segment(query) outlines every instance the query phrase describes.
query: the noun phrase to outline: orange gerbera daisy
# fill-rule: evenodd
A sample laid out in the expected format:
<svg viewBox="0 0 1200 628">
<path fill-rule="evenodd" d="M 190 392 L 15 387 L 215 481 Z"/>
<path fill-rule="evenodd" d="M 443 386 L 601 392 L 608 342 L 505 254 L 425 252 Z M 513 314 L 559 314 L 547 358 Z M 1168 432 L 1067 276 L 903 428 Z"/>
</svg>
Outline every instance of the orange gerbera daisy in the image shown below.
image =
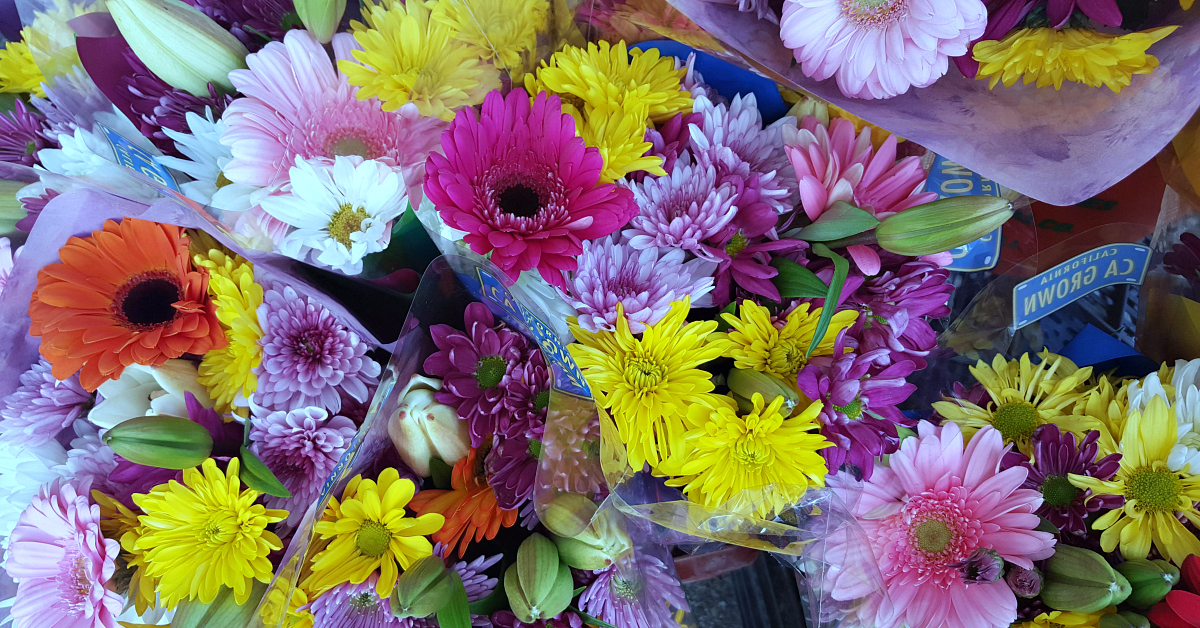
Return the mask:
<svg viewBox="0 0 1200 628">
<path fill-rule="evenodd" d="M 158 365 L 187 353 L 202 354 L 227 344 L 215 314 L 215 308 L 207 292 L 208 274 L 206 269 L 193 270 L 189 253 L 189 240 L 177 226 L 126 218 L 122 222 L 106 221 L 101 231 L 94 231 L 88 238 L 73 237 L 58 251 L 62 261 L 42 268 L 30 303 L 31 335 L 41 337 L 40 353 L 51 363 L 53 376 L 61 381 L 78 371 L 81 385 L 91 392 L 107 380 L 119 378 L 128 364 Z"/>
<path fill-rule="evenodd" d="M 482 464 L 485 456 L 478 453 L 473 447 L 466 456 L 458 461 L 453 468 L 451 482 L 453 490 L 426 490 L 419 493 L 409 502 L 409 507 L 421 515 L 428 513 L 441 513 L 445 518 L 445 525 L 431 536 L 434 542 L 445 544 L 449 552 L 458 544 L 459 557 L 463 556 L 470 542 L 493 538 L 502 527 L 511 527 L 517 521 L 518 509 L 505 510 L 499 507 L 494 491 L 485 478 Z"/>
</svg>

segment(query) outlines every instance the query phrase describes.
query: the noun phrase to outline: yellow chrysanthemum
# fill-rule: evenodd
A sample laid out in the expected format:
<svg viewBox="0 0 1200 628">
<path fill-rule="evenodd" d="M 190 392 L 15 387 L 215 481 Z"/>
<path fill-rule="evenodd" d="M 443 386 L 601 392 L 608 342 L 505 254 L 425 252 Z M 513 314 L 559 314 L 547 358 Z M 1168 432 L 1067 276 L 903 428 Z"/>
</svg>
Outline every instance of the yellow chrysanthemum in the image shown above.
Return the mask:
<svg viewBox="0 0 1200 628">
<path fill-rule="evenodd" d="M 238 605 L 248 602 L 253 581 L 269 582 L 274 572 L 268 554 L 283 548 L 280 538 L 265 529 L 269 524 L 284 520 L 288 514 L 287 510 L 268 509 L 256 502 L 260 492 L 240 487 L 238 458 L 231 459 L 223 473 L 212 458 L 205 460 L 201 468 L 184 470 L 183 485 L 173 480 L 153 488 L 149 494 L 134 494 L 133 501 L 145 513 L 137 518 L 145 530 L 133 544 L 134 549 L 144 552 L 146 571 L 143 577 L 157 578 L 159 595 L 164 606 L 169 609 L 186 600 L 213 601 L 223 585 L 230 588 Z"/>
<path fill-rule="evenodd" d="M 760 394 L 754 393 L 751 400 L 753 407 L 749 413 L 742 415 L 730 397 L 716 397 L 712 407 L 696 403 L 689 408 L 688 420 L 692 427 L 684 434 L 681 448 L 655 469 L 656 473 L 675 476 L 665 482 L 670 486 L 679 486 L 690 500 L 709 508 L 722 508 L 741 514 L 753 514 L 769 518 L 800 498 L 810 486 L 824 486 L 824 478 L 828 470 L 819 450 L 832 445 L 819 432 L 818 416 L 822 408 L 821 402 L 813 402 L 801 413 L 790 418 L 782 409 L 785 397 L 776 397 L 768 404 Z"/>
<path fill-rule="evenodd" d="M 1125 507 L 1107 512 L 1092 524 L 1094 530 L 1103 530 L 1101 545 L 1104 552 L 1111 552 L 1119 546 L 1125 559 L 1146 558 L 1152 545 L 1172 563 L 1179 566 L 1188 555 L 1200 554 L 1200 539 L 1190 532 L 1180 520 L 1180 515 L 1195 525 L 1200 525 L 1200 513 L 1194 505 L 1200 500 L 1200 477 L 1186 469 L 1178 472 L 1169 470 L 1168 457 L 1178 437 L 1176 412 L 1161 397 L 1155 396 L 1148 403 L 1144 411 L 1131 410 L 1121 440 L 1120 468 L 1112 480 L 1106 481 L 1070 473 L 1069 479 L 1078 489 L 1089 489 L 1096 495 L 1119 495 L 1125 498 Z"/>
<path fill-rule="evenodd" d="M 726 349 L 727 341 L 710 337 L 717 327 L 715 321 L 685 323 L 691 300 L 686 298 L 672 304 L 667 315 L 654 325 L 648 326 L 640 339 L 635 338 L 619 304 L 616 331 L 587 332 L 570 320 L 570 328 L 577 342 L 567 347 L 582 372 L 597 402 L 610 410 L 621 440 L 626 446 L 631 467 L 640 470 L 647 461 L 654 467 L 667 457 L 685 431 L 685 419 L 690 405 L 708 403 L 714 388 L 710 374 L 697 367 L 721 356 Z"/>
<path fill-rule="evenodd" d="M 1000 41 L 991 40 L 979 41 L 974 48 L 974 57 L 980 64 L 977 79 L 989 78 L 989 89 L 1001 82 L 1011 87 L 1020 77 L 1026 85 L 1035 81 L 1038 88 L 1051 85 L 1058 90 L 1064 81 L 1078 82 L 1094 87 L 1105 86 L 1117 93 L 1130 84 L 1133 74 L 1149 74 L 1158 64 L 1157 58 L 1145 52 L 1148 48 L 1174 31 L 1178 26 L 1168 26 L 1150 30 L 1119 35 L 1103 33 L 1084 28 L 1055 29 L 1050 27 L 1017 29 Z"/>
<path fill-rule="evenodd" d="M 1038 615 L 1031 621 L 1013 624 L 1011 628 L 1096 628 L 1099 624 L 1101 618 L 1105 615 L 1116 613 L 1116 606 L 1111 606 L 1096 613 L 1085 613 L 1058 611 L 1049 611 Z"/>
<path fill-rule="evenodd" d="M 654 123 L 664 122 L 676 114 L 690 112 L 693 103 L 690 93 L 681 89 L 681 80 L 686 72 L 685 68 L 676 69 L 674 59 L 670 57 L 662 58 L 656 49 L 629 51 L 623 40 L 614 45 L 602 41 L 598 44 L 589 44 L 586 50 L 575 47 L 569 47 L 555 54 L 537 70 L 536 84 L 548 91 L 558 94 L 567 100 L 570 95 L 592 110 L 611 110 L 636 111 L 645 108 Z"/>
<path fill-rule="evenodd" d="M 156 596 L 157 580 L 145 576 L 146 564 L 143 551 L 136 547 L 137 540 L 147 531 L 145 525 L 140 522 L 137 514 L 120 502 L 99 491 L 92 491 L 92 496 L 100 508 L 101 517 L 100 528 L 104 537 L 118 541 L 122 548 L 122 557 L 131 573 L 128 589 L 128 596 L 134 603 L 137 612 L 140 616 L 156 604 Z"/>
<path fill-rule="evenodd" d="M 41 84 L 45 80 L 40 69 L 34 60 L 29 47 L 24 41 L 6 42 L 4 49 L 0 53 L 0 92 L 24 94 L 31 93 L 39 97 L 46 97 Z"/>
<path fill-rule="evenodd" d="M 1054 423 L 1064 430 L 1082 436 L 1087 430 L 1103 428 L 1101 422 L 1094 417 L 1069 413 L 1085 395 L 1080 386 L 1091 376 L 1091 367 L 1070 371 L 1074 364 L 1051 354 L 1034 366 L 1027 353 L 1018 360 L 1006 361 L 1002 355 L 996 355 L 990 366 L 981 360 L 969 370 L 990 396 L 991 400 L 985 408 L 963 399 L 948 397 L 933 404 L 933 408 L 947 420 L 957 423 L 968 438 L 987 425 L 995 427 L 1006 441 L 1014 444 L 1023 454 L 1032 455 L 1032 436 L 1037 427 L 1046 423 Z"/>
<path fill-rule="evenodd" d="M 228 254 L 221 249 L 213 248 L 206 253 L 194 255 L 195 264 L 210 270 L 209 289 L 216 307 L 215 313 L 228 341 L 226 347 L 210 351 L 203 356 L 199 366 L 199 381 L 207 387 L 218 411 L 224 413 L 230 412 L 237 397 L 248 399 L 257 387 L 257 377 L 252 370 L 261 364 L 262 350 L 259 341 L 263 334 L 256 311 L 263 301 L 263 288 L 254 281 L 253 265 L 239 256 Z"/>
<path fill-rule="evenodd" d="M 292 589 L 292 595 L 286 606 L 283 602 L 288 586 L 279 578 L 276 586 L 268 591 L 258 611 L 266 626 L 280 626 L 281 618 L 283 622 L 280 628 L 312 628 L 315 620 L 313 613 L 309 609 L 300 610 L 312 601 L 302 587 L 297 586 Z M 287 613 L 283 618 L 280 613 Z"/>
<path fill-rule="evenodd" d="M 429 513 L 414 518 L 406 516 L 405 507 L 414 496 L 417 487 L 410 479 L 400 478 L 397 469 L 387 468 L 380 474 L 377 482 L 356 475 L 343 491 L 342 502 L 332 499 L 315 528 L 316 534 L 330 543 L 312 558 L 310 575 L 301 586 L 317 595 L 341 583 L 361 584 L 377 570 L 381 571 L 375 590 L 383 598 L 390 596 L 401 570 L 406 569 L 415 561 L 432 554 L 433 547 L 427 536 L 441 529 L 446 521 L 441 514 Z"/>
<path fill-rule="evenodd" d="M 1097 442 L 1101 456 L 1120 452 L 1119 444 L 1122 437 L 1128 413 L 1129 402 L 1128 398 L 1129 382 L 1111 381 L 1107 375 L 1101 375 L 1094 386 L 1083 393 L 1080 399 L 1073 406 L 1072 415 L 1083 417 L 1087 420 L 1095 419 L 1100 424 L 1092 428 L 1099 432 L 1100 436 Z"/>
<path fill-rule="evenodd" d="M 433 20 L 445 24 L 457 32 L 456 38 L 470 47 L 474 54 L 503 68 L 519 71 L 524 67 L 521 55 L 535 50 L 538 30 L 546 30 L 546 21 L 549 4 L 548 0 L 440 0 L 433 8 Z"/>
<path fill-rule="evenodd" d="M 581 135 L 587 145 L 597 147 L 605 164 L 600 179 L 600 183 L 611 183 L 634 171 L 645 171 L 656 176 L 666 176 L 666 172 L 662 167 L 662 157 L 645 154 L 653 147 L 651 143 L 645 141 L 646 116 L 644 107 L 635 113 L 616 110 L 608 112 L 593 112 L 582 127 Z"/>
<path fill-rule="evenodd" d="M 736 367 L 767 373 L 795 386 L 796 375 L 807 362 L 806 353 L 812 341 L 823 308 L 810 309 L 809 304 L 801 304 L 787 314 L 781 326 L 774 323 L 769 310 L 750 301 L 743 301 L 740 306 L 740 317 L 727 312 L 721 316 L 733 328 L 726 334 L 730 342 L 725 355 L 734 359 Z M 845 310 L 834 314 L 824 336 L 813 351 L 812 356 L 830 355 L 834 352 L 836 338 L 841 331 L 853 325 L 857 319 L 857 311 Z"/>
<path fill-rule="evenodd" d="M 358 97 L 361 101 L 375 96 L 381 100 L 385 111 L 394 111 L 409 102 L 414 103 L 422 115 L 451 120 L 456 109 L 481 103 L 487 93 L 500 87 L 498 72 L 495 67 L 481 59 L 473 49 L 456 41 L 458 31 L 445 23 L 431 19 L 432 2 L 424 0 L 379 0 L 366 0 L 362 13 L 367 24 L 352 22 L 355 38 L 364 50 L 354 50 L 353 55 L 358 62 L 340 60 L 338 67 L 350 83 L 359 87 Z"/>
</svg>

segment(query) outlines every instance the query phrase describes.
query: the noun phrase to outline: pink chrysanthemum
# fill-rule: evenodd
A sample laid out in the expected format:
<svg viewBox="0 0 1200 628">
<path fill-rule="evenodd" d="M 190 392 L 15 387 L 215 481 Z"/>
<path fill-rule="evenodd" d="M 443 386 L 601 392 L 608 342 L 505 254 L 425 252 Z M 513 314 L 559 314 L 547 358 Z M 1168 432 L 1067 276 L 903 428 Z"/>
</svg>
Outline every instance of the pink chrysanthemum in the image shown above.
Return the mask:
<svg viewBox="0 0 1200 628">
<path fill-rule="evenodd" d="M 103 538 L 100 528 L 100 508 L 87 497 L 89 488 L 86 482 L 79 485 L 56 480 L 41 488 L 32 503 L 22 514 L 10 537 L 5 570 L 19 584 L 11 613 L 15 623 L 23 628 L 117 628 L 116 616 L 122 612 L 123 597 L 108 588 L 120 549 L 119 541 Z"/>
<path fill-rule="evenodd" d="M 51 365 L 40 357 L 38 362 L 20 376 L 20 386 L 16 391 L 3 399 L 0 411 L 0 432 L 6 442 L 31 447 L 42 445 L 54 439 L 61 431 L 69 426 L 92 405 L 93 397 L 80 384 L 76 373 L 64 381 L 55 380 L 51 372 Z"/>
<path fill-rule="evenodd" d="M 652 145 L 646 154 L 650 156 L 657 156 L 663 159 L 662 168 L 668 173 L 673 173 L 677 161 L 688 147 L 690 141 L 691 125 L 703 123 L 703 115 L 690 112 L 676 115 L 657 127 L 651 126 L 647 129 L 644 140 Z M 648 177 L 654 177 L 645 171 L 636 171 L 630 175 L 633 180 L 639 182 Z"/>
<path fill-rule="evenodd" d="M 289 513 L 287 524 L 293 526 L 299 523 L 309 505 L 315 501 L 325 480 L 349 445 L 357 430 L 355 423 L 345 416 L 330 416 L 325 409 L 318 407 L 306 407 L 290 411 L 276 411 L 253 417 L 250 435 L 253 451 L 274 474 L 293 496 L 286 498 L 266 496 L 266 507 L 286 509 Z"/>
<path fill-rule="evenodd" d="M 924 421 L 918 426 L 919 436 L 905 440 L 886 466 L 878 465 L 871 480 L 864 483 L 853 511 L 869 542 L 891 604 L 890 608 L 871 595 L 871 583 L 849 578 L 835 580 L 831 592 L 835 600 L 869 599 L 857 610 L 861 624 L 883 628 L 907 626 L 938 626 L 944 628 L 1005 628 L 1017 618 L 1017 599 L 1005 581 L 967 584 L 958 566 L 980 548 L 994 550 L 1007 562 L 1027 569 L 1053 553 L 1054 535 L 1035 530 L 1041 521 L 1035 512 L 1043 500 L 1039 491 L 1021 488 L 1028 471 L 1020 467 L 999 471 L 1000 462 L 1007 449 L 1000 434 L 989 426 L 979 431 L 964 450 L 962 433 L 954 423 L 939 427 Z M 855 488 L 842 485 L 835 490 L 850 494 Z M 837 556 L 837 548 L 831 548 L 830 557 Z"/>
<path fill-rule="evenodd" d="M 837 201 L 843 201 L 864 209 L 881 219 L 904 210 L 937 199 L 936 193 L 922 192 L 927 176 L 917 156 L 896 161 L 896 136 L 889 136 L 877 152 L 872 148 L 870 128 L 865 128 L 856 137 L 853 123 L 843 118 L 834 118 L 828 127 L 812 116 L 806 116 L 798 129 L 787 128 L 784 132 L 785 149 L 796 174 L 801 202 L 808 217 L 814 221 Z M 880 258 L 868 245 L 852 245 L 847 249 L 865 275 L 874 275 L 880 271 Z"/>
<path fill-rule="evenodd" d="M 222 172 L 232 182 L 272 188 L 286 183 L 297 156 L 307 159 L 354 155 L 383 162 L 400 169 L 408 185 L 417 189 L 421 181 L 420 166 L 435 147 L 445 124 L 436 118 L 421 117 L 413 106 L 386 113 L 377 99 L 358 100 L 356 89 L 339 74 L 324 47 L 306 30 L 291 30 L 281 42 L 273 42 L 246 58 L 248 69 L 231 71 L 230 80 L 245 97 L 234 100 L 221 118 L 229 125 L 220 142 L 230 147 L 233 157 Z M 353 36 L 344 32 L 333 39 L 338 58 L 348 58 Z"/>
<path fill-rule="evenodd" d="M 735 203 L 739 188 L 729 181 L 718 182 L 717 171 L 711 164 L 706 166 L 679 161 L 666 177 L 648 177 L 631 186 L 640 211 L 631 219 L 629 228 L 622 232 L 634 249 L 661 247 L 686 251 L 709 261 L 718 261 L 719 253 L 705 241 L 722 232 L 739 210 Z"/>
<path fill-rule="evenodd" d="M 497 90 L 487 95 L 478 118 L 472 108 L 462 109 L 442 139 L 443 156 L 435 153 L 427 160 L 425 191 L 448 226 L 467 232 L 464 239 L 477 254 L 491 254 L 491 260 L 514 279 L 523 271 L 536 268 L 547 282 L 563 288 L 562 271 L 575 270 L 582 241 L 607 236 L 626 224 L 638 209 L 629 190 L 612 184 L 598 184 L 604 162 L 596 148 L 585 146 L 570 115 L 561 114 L 560 98 L 541 92 L 532 103 L 523 89 L 514 89 L 505 98 Z"/>
<path fill-rule="evenodd" d="M 674 303 L 689 295 L 694 306 L 706 306 L 702 299 L 713 289 L 712 272 L 716 265 L 697 258 L 685 263 L 685 251 L 677 248 L 661 252 L 656 246 L 637 251 L 627 243 L 616 242 L 610 237 L 583 243 L 583 250 L 577 271 L 569 274 L 563 297 L 578 313 L 578 324 L 592 333 L 602 330 L 615 331 L 618 316 L 617 305 L 621 305 L 632 333 L 640 333 L 663 318 Z"/>
<path fill-rule="evenodd" d="M 981 0 L 785 0 L 780 25 L 780 36 L 785 46 L 791 49 L 804 74 L 820 81 L 835 75 L 840 91 L 848 97 L 869 98 L 890 98 L 906 92 L 911 87 L 927 87 L 947 72 L 950 58 L 966 54 L 970 42 L 983 34 L 987 21 L 987 9 Z"/>
</svg>

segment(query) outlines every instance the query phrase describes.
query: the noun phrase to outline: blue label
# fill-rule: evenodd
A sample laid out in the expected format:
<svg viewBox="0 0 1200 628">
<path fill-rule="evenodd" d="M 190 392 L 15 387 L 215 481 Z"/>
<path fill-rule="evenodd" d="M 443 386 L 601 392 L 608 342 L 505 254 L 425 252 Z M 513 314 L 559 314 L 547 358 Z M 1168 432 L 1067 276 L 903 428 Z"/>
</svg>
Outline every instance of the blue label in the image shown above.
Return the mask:
<svg viewBox="0 0 1200 628">
<path fill-rule="evenodd" d="M 1000 187 L 992 181 L 939 155 L 935 156 L 924 190 L 938 194 L 939 199 L 967 195 L 984 195 L 1000 197 Z M 951 250 L 953 261 L 947 268 L 952 271 L 967 272 L 989 270 L 995 267 L 999 260 L 1003 228 L 999 227 L 991 233 L 975 241 Z"/>
<path fill-rule="evenodd" d="M 124 137 L 103 125 L 97 125 L 103 130 L 112 147 L 118 163 L 148 178 L 159 186 L 165 187 L 177 194 L 181 191 L 176 182 L 167 169 L 157 162 L 153 155 L 135 145 Z"/>
<path fill-rule="evenodd" d="M 496 305 L 501 311 L 501 317 L 511 324 L 517 324 L 526 328 L 538 343 L 554 375 L 554 387 L 590 398 L 590 391 L 582 374 L 566 349 L 552 329 L 513 296 L 500 280 L 482 269 L 477 269 L 477 276 L 461 273 L 456 274 L 473 295 Z"/>
<path fill-rule="evenodd" d="M 1142 284 L 1147 270 L 1151 251 L 1148 247 L 1136 244 L 1120 243 L 1103 246 L 1077 256 L 1018 284 L 1014 290 L 1014 324 L 1017 329 L 1036 321 L 1058 310 L 1076 300 L 1100 288 L 1118 284 Z"/>
</svg>

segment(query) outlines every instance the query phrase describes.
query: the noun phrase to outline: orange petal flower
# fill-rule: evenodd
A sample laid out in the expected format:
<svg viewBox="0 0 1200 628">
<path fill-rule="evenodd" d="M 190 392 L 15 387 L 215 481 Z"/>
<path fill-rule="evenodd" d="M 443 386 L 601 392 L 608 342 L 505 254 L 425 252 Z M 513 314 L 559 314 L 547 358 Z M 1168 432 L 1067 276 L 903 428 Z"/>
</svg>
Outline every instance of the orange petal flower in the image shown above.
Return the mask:
<svg viewBox="0 0 1200 628">
<path fill-rule="evenodd" d="M 470 542 L 493 538 L 502 527 L 511 527 L 517 521 L 518 509 L 507 510 L 499 508 L 494 491 L 484 478 L 482 466 L 482 458 L 473 447 L 467 455 L 454 465 L 451 481 L 453 490 L 427 490 L 419 492 L 408 505 L 420 515 L 432 512 L 442 514 L 446 521 L 442 528 L 431 536 L 434 542 L 445 544 L 449 553 L 457 543 L 459 558 L 463 556 Z"/>
<path fill-rule="evenodd" d="M 91 392 L 107 380 L 118 378 L 128 364 L 158 365 L 187 353 L 202 354 L 227 344 L 207 291 L 208 269 L 193 270 L 189 257 L 189 240 L 178 227 L 126 217 L 122 222 L 106 221 L 102 229 L 85 238 L 73 237 L 59 250 L 61 262 L 42 268 L 30 303 L 31 335 L 41 337 L 40 352 L 51 364 L 54 377 L 62 381 L 79 371 L 81 385 Z"/>
</svg>

